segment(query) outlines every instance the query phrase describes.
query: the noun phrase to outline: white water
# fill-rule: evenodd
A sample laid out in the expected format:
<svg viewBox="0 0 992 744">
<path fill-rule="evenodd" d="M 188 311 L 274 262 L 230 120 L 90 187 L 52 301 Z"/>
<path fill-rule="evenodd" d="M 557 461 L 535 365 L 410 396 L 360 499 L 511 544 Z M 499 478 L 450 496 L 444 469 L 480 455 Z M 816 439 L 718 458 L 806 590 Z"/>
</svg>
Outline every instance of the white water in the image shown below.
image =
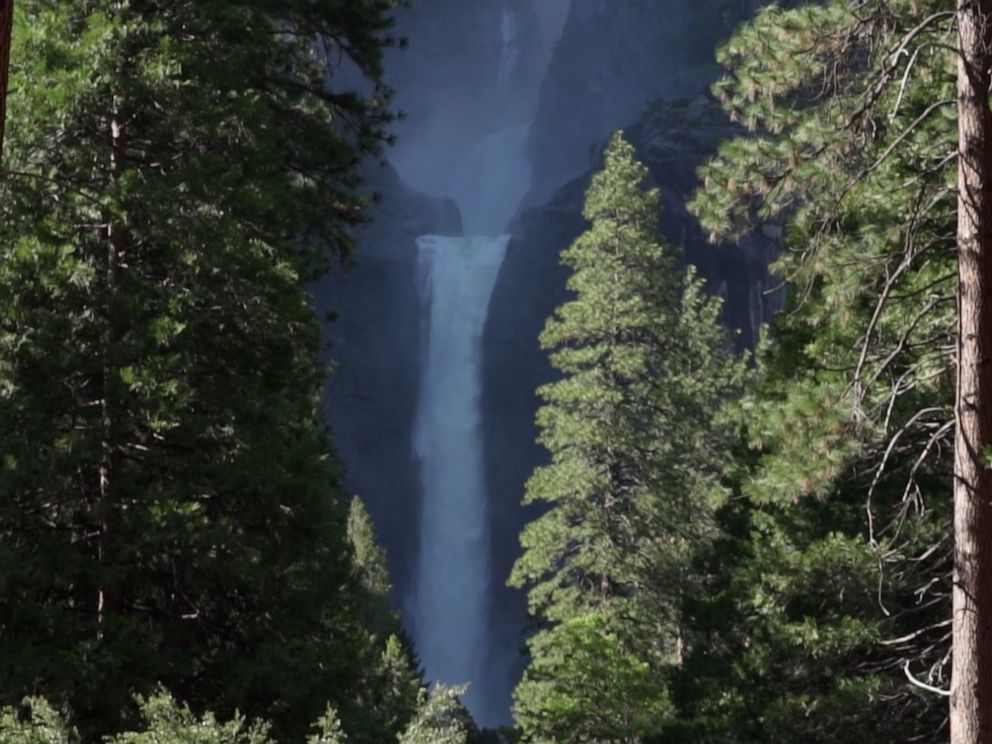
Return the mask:
<svg viewBox="0 0 992 744">
<path fill-rule="evenodd" d="M 493 237 L 420 237 L 417 241 L 422 333 L 422 357 L 412 443 L 421 473 L 421 512 L 415 582 L 404 598 L 404 616 L 428 680 L 471 684 L 464 701 L 479 726 L 509 724 L 509 695 L 518 672 L 519 646 L 506 640 L 504 609 L 493 605 L 499 595 L 506 577 L 493 574 L 481 417 L 482 337 L 494 285 L 509 242 L 509 236 Z M 478 108 L 469 119 L 458 106 L 439 106 L 412 139 L 392 152 L 392 160 L 406 182 L 415 188 L 435 196 L 452 198 L 459 206 L 465 236 L 494 236 L 506 231 L 531 184 L 531 168 L 525 151 L 539 84 L 567 12 L 568 0 L 529 0 L 544 29 L 541 53 L 536 57 L 517 3 L 501 0 L 491 33 L 499 54 L 488 94 L 477 96 Z"/>
<path fill-rule="evenodd" d="M 480 404 L 481 383 L 480 346 L 491 294 L 510 239 L 505 235 L 497 237 L 453 237 L 423 236 L 418 239 L 419 290 L 425 323 L 422 373 L 413 438 L 414 451 L 420 463 L 423 496 L 415 604 L 409 610 L 415 642 L 428 679 L 452 684 L 474 682 L 465 700 L 480 724 L 505 718 L 506 710 L 494 710 L 483 685 L 489 621 L 486 603 L 489 565 Z"/>
</svg>

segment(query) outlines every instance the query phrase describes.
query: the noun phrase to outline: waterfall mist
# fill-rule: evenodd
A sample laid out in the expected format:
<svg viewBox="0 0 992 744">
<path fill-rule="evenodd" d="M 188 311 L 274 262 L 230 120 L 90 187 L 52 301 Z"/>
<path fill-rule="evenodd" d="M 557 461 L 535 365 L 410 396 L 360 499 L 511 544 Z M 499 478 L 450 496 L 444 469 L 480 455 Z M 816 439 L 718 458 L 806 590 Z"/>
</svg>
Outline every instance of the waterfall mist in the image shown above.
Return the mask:
<svg viewBox="0 0 992 744">
<path fill-rule="evenodd" d="M 388 157 L 407 184 L 424 193 L 453 199 L 461 209 L 466 234 L 502 234 L 530 186 L 530 168 L 526 151 L 529 127 L 537 110 L 540 86 L 572 0 L 487 0 L 483 3 L 460 0 L 441 0 L 421 4 L 398 15 L 398 31 L 410 38 L 410 48 L 394 54 L 387 78 L 396 90 L 396 106 L 407 115 L 396 127 L 397 142 Z"/>
</svg>

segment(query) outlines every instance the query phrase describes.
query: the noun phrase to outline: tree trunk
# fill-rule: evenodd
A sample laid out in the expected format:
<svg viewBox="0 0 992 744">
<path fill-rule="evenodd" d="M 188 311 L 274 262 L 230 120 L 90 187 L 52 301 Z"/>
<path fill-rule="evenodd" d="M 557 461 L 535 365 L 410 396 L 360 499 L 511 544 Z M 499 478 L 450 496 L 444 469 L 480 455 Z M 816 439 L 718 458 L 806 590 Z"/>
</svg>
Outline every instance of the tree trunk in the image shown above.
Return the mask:
<svg viewBox="0 0 992 744">
<path fill-rule="evenodd" d="M 119 217 L 108 215 L 107 232 L 107 260 L 105 278 L 108 329 L 105 341 L 103 368 L 102 429 L 101 444 L 102 455 L 99 471 L 99 527 L 98 560 L 105 570 L 114 568 L 116 559 L 113 545 L 117 537 L 116 517 L 121 507 L 118 501 L 118 483 L 122 460 L 120 421 L 120 347 L 124 332 L 119 299 L 123 256 L 126 250 L 127 240 L 123 225 L 118 222 Z M 120 100 L 114 95 L 110 127 L 111 162 L 110 177 L 113 182 L 119 181 L 123 170 L 126 153 L 125 129 L 121 123 Z M 99 626 L 103 624 L 105 616 L 118 614 L 121 610 L 122 587 L 114 579 L 99 588 L 97 599 L 97 618 Z"/>
<path fill-rule="evenodd" d="M 13 20 L 14 0 L 0 0 L 0 173 L 3 169 L 3 151 L 6 116 L 6 102 L 8 89 L 10 49 L 11 43 Z"/>
<path fill-rule="evenodd" d="M 951 744 L 992 744 L 992 471 L 981 462 L 992 446 L 992 113 L 988 105 L 992 57 L 992 0 L 957 0 L 960 53 L 958 64 L 959 166 L 958 192 L 959 314 L 954 493 L 953 655 L 950 706 Z"/>
</svg>

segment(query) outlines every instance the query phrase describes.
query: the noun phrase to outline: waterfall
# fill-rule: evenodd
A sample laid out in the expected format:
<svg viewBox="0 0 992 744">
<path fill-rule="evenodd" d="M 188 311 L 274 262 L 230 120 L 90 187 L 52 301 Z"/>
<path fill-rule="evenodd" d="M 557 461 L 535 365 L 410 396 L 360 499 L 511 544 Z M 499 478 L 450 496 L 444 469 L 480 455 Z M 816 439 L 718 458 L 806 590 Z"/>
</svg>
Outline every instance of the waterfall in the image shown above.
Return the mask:
<svg viewBox="0 0 992 744">
<path fill-rule="evenodd" d="M 484 661 L 487 655 L 489 558 L 486 517 L 487 503 L 483 466 L 480 397 L 481 388 L 480 345 L 490 298 L 510 237 L 442 237 L 430 235 L 418 238 L 418 283 L 424 321 L 421 381 L 413 437 L 413 448 L 420 465 L 423 497 L 415 598 L 408 612 L 416 645 L 428 679 L 449 683 L 473 682 L 465 701 L 480 725 L 504 721 L 506 710 L 493 710 L 492 695 L 486 694 Z"/>
</svg>

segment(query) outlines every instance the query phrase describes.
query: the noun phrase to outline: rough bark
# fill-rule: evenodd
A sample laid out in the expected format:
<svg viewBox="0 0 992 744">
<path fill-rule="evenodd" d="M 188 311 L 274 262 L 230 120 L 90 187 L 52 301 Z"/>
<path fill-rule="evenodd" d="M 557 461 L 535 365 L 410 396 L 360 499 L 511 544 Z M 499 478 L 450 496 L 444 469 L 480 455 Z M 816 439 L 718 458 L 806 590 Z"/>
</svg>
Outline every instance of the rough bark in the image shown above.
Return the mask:
<svg viewBox="0 0 992 744">
<path fill-rule="evenodd" d="M 13 20 L 14 0 L 0 0 L 0 173 L 3 168 L 3 151 L 6 116 L 6 104 L 9 76 L 9 65 Z"/>
<path fill-rule="evenodd" d="M 959 160 L 958 190 L 959 318 L 954 497 L 953 663 L 950 704 L 951 744 L 992 744 L 992 471 L 981 462 L 992 445 L 992 112 L 989 107 L 990 68 L 992 64 L 992 0 L 958 0 L 959 55 L 958 68 Z"/>
</svg>

